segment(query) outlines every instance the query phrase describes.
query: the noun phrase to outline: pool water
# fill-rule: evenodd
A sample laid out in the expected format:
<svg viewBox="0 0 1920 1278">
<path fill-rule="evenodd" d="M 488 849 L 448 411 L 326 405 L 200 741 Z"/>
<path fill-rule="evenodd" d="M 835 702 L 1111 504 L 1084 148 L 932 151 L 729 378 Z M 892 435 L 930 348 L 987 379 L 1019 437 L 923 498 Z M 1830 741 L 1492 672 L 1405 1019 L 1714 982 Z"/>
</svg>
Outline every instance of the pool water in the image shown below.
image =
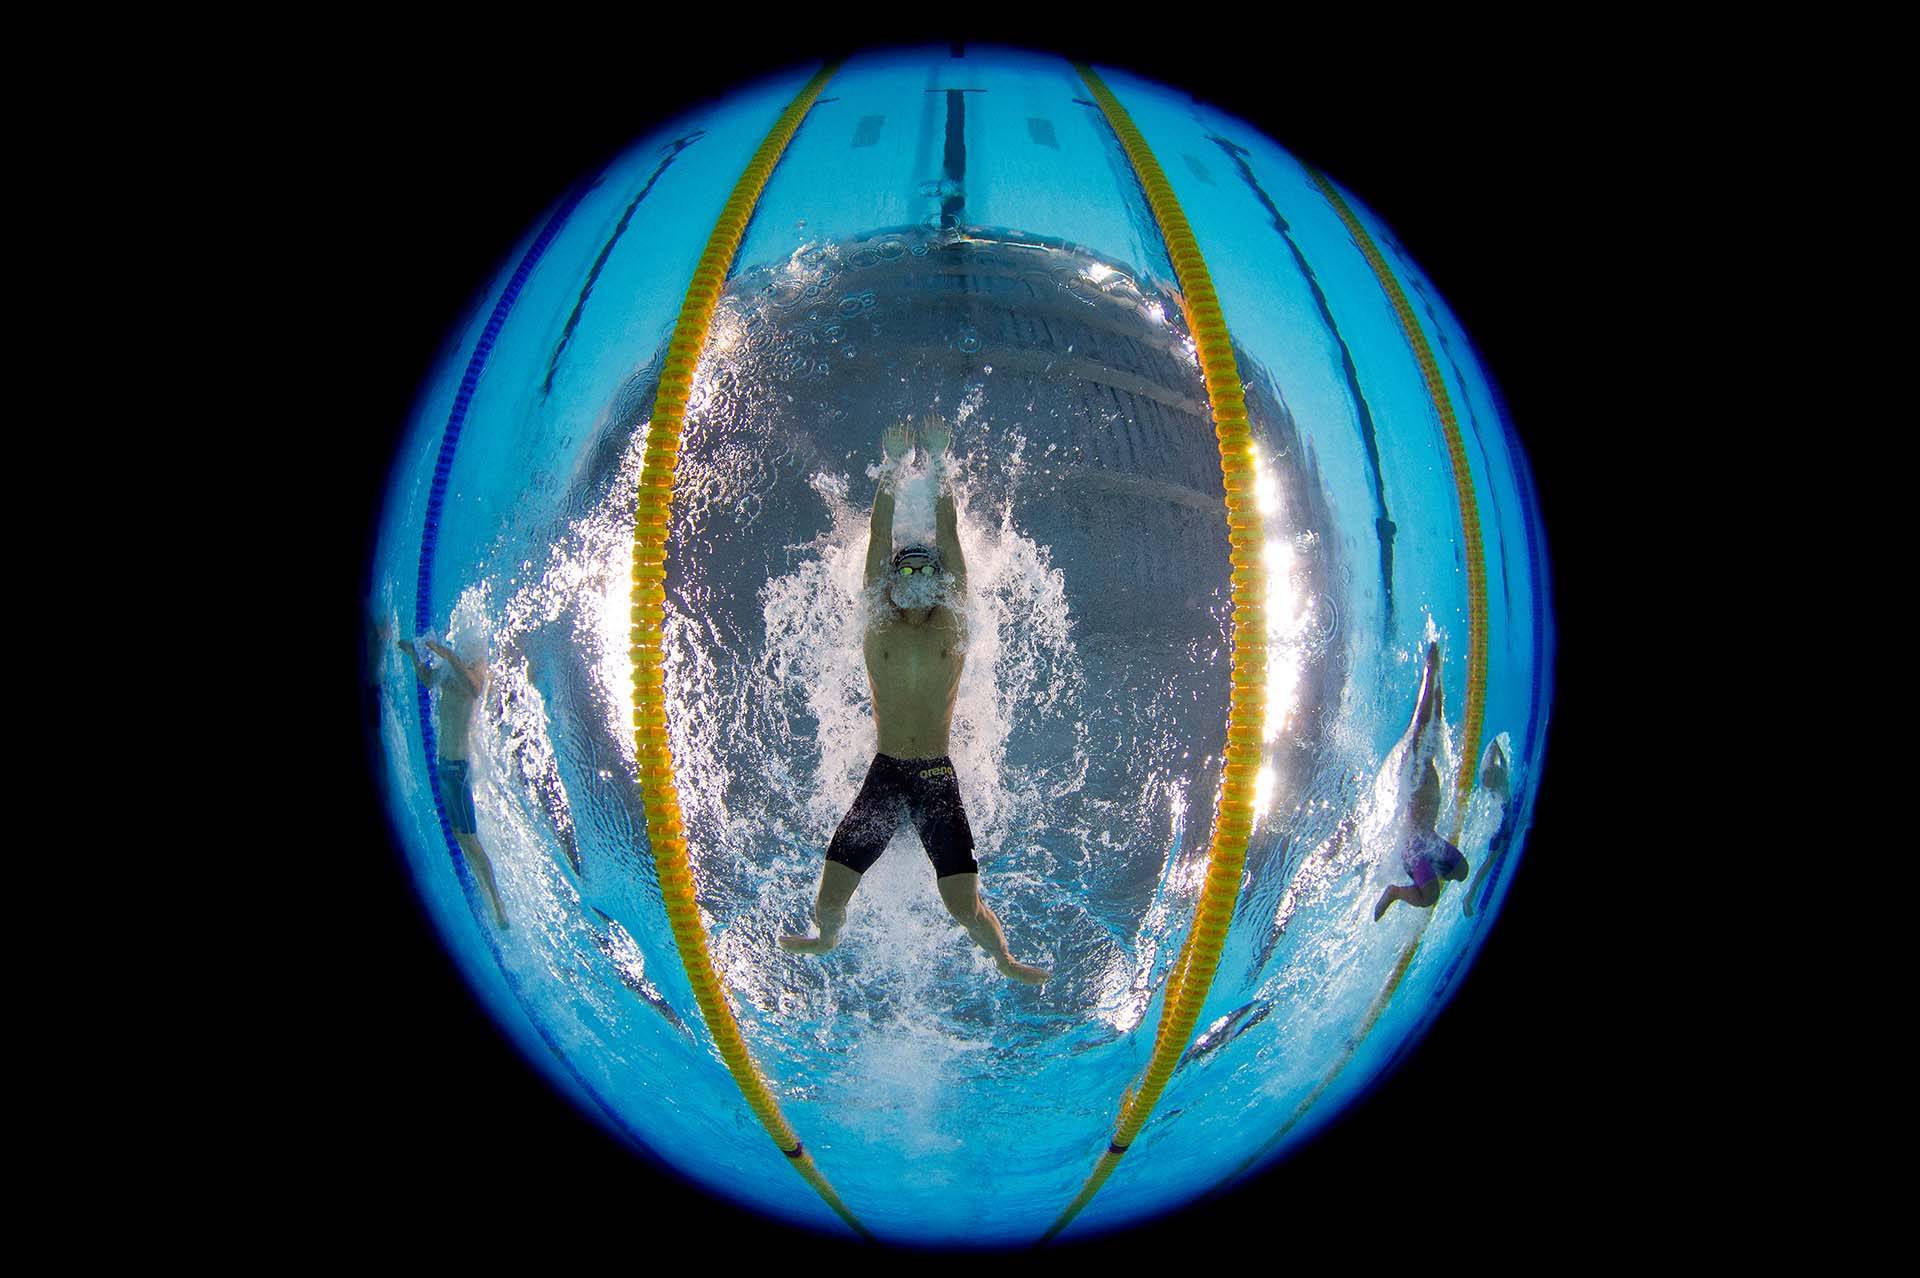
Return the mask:
<svg viewBox="0 0 1920 1278">
<path fill-rule="evenodd" d="M 1172 266 L 1124 153 L 1071 65 L 1034 54 L 942 49 L 858 55 L 835 72 L 767 184 L 728 280 L 690 401 L 670 542 L 666 667 L 676 773 L 708 943 L 753 1056 L 824 1175 L 874 1235 L 922 1245 L 1034 1242 L 1080 1189 L 1151 1049 L 1165 984 L 1202 884 L 1227 714 L 1231 603 L 1220 460 Z M 1551 698 L 1546 562 L 1525 463 L 1491 382 L 1452 315 L 1390 233 L 1348 199 L 1412 305 L 1458 424 L 1480 521 L 1489 618 L 1480 741 L 1463 740 L 1469 642 L 1460 500 L 1443 427 L 1410 345 L 1353 234 L 1304 168 L 1258 132 L 1164 87 L 1103 70 L 1170 177 L 1220 291 L 1255 426 L 1269 578 L 1268 732 L 1246 879 L 1197 1033 L 1140 1138 L 1067 1235 L 1137 1222 L 1282 1157 L 1368 1088 L 1440 1010 L 1498 911 L 1527 827 Z M 741 168 L 811 69 L 752 86 L 666 127 L 561 194 L 473 305 L 427 384 L 394 468 L 373 562 L 375 616 L 401 638 L 420 626 L 487 659 L 490 680 L 473 728 L 474 804 L 511 928 L 497 933 L 442 828 L 421 691 L 391 644 L 381 676 L 381 770 L 398 841 L 448 947 L 505 1032 L 585 1112 L 721 1196 L 811 1229 L 845 1230 L 758 1126 L 713 1047 L 666 924 L 636 784 L 627 631 L 635 489 L 662 356 L 694 264 Z M 1038 990 L 1007 983 L 945 913 L 915 836 L 904 829 L 862 883 L 843 945 L 823 959 L 784 953 L 774 938 L 807 926 L 824 848 L 872 759 L 861 575 L 882 427 L 931 409 L 948 417 L 969 575 L 967 656 L 951 741 L 988 899 L 1018 956 L 1054 971 Z M 1372 908 L 1399 869 L 1396 830 L 1409 798 L 1406 733 L 1428 643 L 1441 645 L 1446 699 L 1439 767 L 1448 780 L 1494 747 L 1509 759 L 1510 794 L 1446 786 L 1441 818 L 1475 871 L 1429 911 Z M 932 529 L 932 491 L 914 468 L 902 491 L 896 537 Z"/>
</svg>

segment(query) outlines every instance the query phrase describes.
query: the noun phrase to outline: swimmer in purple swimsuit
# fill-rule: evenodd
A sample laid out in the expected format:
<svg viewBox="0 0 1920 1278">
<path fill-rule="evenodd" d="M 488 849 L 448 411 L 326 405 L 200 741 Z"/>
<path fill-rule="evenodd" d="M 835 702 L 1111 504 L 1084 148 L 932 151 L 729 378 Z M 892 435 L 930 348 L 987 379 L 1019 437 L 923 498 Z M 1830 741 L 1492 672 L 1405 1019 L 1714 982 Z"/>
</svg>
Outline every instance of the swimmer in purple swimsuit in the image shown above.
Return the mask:
<svg viewBox="0 0 1920 1278">
<path fill-rule="evenodd" d="M 782 935 L 779 943 L 789 951 L 820 954 L 838 944 L 852 894 L 902 822 L 911 820 L 935 868 L 938 891 L 948 910 L 1007 978 L 1035 985 L 1047 980 L 1049 972 L 1013 959 L 996 915 L 979 897 L 974 845 L 948 749 L 949 728 L 965 656 L 964 616 L 954 605 L 965 589 L 965 563 L 958 535 L 955 500 L 945 478 L 946 451 L 952 433 L 943 419 L 930 413 L 920 421 L 921 443 L 928 456 L 936 489 L 936 546 L 913 545 L 893 552 L 894 482 L 912 441 L 907 422 L 888 428 L 883 437 L 884 463 L 872 513 L 865 577 L 875 608 L 863 645 L 873 698 L 879 750 L 859 793 L 830 842 L 815 908 L 817 936 Z"/>
<path fill-rule="evenodd" d="M 1436 825 L 1440 813 L 1442 780 L 1437 759 L 1443 706 L 1439 645 L 1433 642 L 1428 647 L 1420 694 L 1407 742 L 1409 776 L 1419 777 L 1401 833 L 1399 850 L 1402 864 L 1412 881 L 1410 885 L 1391 884 L 1377 901 L 1373 916 L 1377 922 L 1395 901 L 1430 909 L 1440 898 L 1443 881 L 1465 881 L 1469 863 L 1456 847 L 1436 834 Z"/>
</svg>

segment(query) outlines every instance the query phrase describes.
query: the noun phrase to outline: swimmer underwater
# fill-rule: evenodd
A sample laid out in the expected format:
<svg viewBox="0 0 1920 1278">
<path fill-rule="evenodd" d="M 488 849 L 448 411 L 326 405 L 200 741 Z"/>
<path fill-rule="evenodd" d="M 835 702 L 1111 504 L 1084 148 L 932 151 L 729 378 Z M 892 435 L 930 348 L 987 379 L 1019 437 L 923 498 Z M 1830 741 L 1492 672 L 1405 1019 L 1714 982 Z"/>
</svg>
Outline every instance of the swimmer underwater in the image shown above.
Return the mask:
<svg viewBox="0 0 1920 1278">
<path fill-rule="evenodd" d="M 1412 882 L 1389 885 L 1376 903 L 1372 917 L 1377 923 L 1396 901 L 1417 908 L 1432 908 L 1441 896 L 1445 882 L 1466 881 L 1470 866 L 1459 849 L 1436 833 L 1442 798 L 1442 779 L 1438 763 L 1444 701 L 1439 644 L 1429 642 L 1415 714 L 1403 739 L 1407 753 L 1407 779 L 1415 781 L 1409 807 L 1398 828 L 1398 850 L 1401 863 Z"/>
<path fill-rule="evenodd" d="M 911 820 L 934 867 L 942 903 L 1007 978 L 1031 984 L 1045 982 L 1048 971 L 1013 959 L 996 915 L 979 897 L 974 844 L 949 751 L 949 731 L 965 655 L 964 597 L 966 570 L 945 463 L 951 429 L 936 413 L 919 420 L 920 439 L 936 489 L 936 544 L 893 548 L 894 486 L 913 440 L 907 422 L 888 428 L 881 439 L 885 456 L 873 506 L 864 581 L 876 604 L 863 643 L 877 729 L 877 752 L 864 783 L 829 844 L 814 910 L 817 936 L 782 936 L 779 943 L 790 951 L 821 955 L 838 945 L 852 895 L 903 821 Z"/>
<path fill-rule="evenodd" d="M 419 683 L 437 693 L 437 745 L 436 776 L 450 826 L 500 929 L 510 926 L 496 884 L 491 863 L 479 839 L 471 786 L 470 731 L 478 698 L 484 694 L 489 674 L 483 657 L 466 658 L 430 637 L 419 640 L 442 660 L 437 667 L 426 666 L 412 642 L 396 641 L 397 648 L 408 657 Z"/>
</svg>

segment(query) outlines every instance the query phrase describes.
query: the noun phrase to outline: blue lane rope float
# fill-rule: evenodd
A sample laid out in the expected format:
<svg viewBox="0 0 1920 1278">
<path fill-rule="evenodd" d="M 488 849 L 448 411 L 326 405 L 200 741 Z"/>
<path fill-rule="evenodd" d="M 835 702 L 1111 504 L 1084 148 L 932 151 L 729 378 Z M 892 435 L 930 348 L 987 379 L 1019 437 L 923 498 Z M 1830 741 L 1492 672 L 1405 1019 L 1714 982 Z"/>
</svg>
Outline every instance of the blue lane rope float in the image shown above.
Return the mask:
<svg viewBox="0 0 1920 1278">
<path fill-rule="evenodd" d="M 505 323 L 534 269 L 594 183 L 580 183 L 558 207 L 522 258 L 495 306 L 468 362 L 445 427 L 437 457 L 423 525 L 415 596 L 414 631 L 417 636 L 432 631 L 431 590 L 448 479 L 477 384 Z M 472 872 L 454 834 L 437 780 L 428 781 L 440 830 L 457 879 L 496 966 L 524 1016 L 558 1064 L 630 1143 L 663 1165 L 669 1165 L 580 1072 L 546 1025 L 536 1014 L 518 976 L 505 961 L 501 948 L 475 900 Z M 433 724 L 429 689 L 408 673 L 415 686 L 418 719 L 426 763 L 431 770 L 437 755 L 437 736 Z"/>
</svg>

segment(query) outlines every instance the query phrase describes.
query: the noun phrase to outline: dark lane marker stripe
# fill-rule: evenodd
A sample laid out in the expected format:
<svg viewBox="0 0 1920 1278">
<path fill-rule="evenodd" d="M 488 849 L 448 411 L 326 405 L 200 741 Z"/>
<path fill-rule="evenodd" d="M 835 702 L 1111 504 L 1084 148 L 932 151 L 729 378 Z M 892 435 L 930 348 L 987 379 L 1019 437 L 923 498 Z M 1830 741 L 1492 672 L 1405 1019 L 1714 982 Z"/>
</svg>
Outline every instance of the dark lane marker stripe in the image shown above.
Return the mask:
<svg viewBox="0 0 1920 1278">
<path fill-rule="evenodd" d="M 965 117 L 965 90 L 948 90 L 945 147 L 943 160 L 944 176 L 950 184 L 942 201 L 941 214 L 941 229 L 953 229 L 959 225 L 964 208 L 964 182 L 966 163 L 966 151 L 964 131 Z"/>
<path fill-rule="evenodd" d="M 651 191 L 659 178 L 681 152 L 704 135 L 704 130 L 697 130 L 670 143 L 671 150 L 659 163 L 641 190 L 627 207 L 610 238 L 593 264 L 579 297 L 565 324 L 561 337 L 552 355 L 541 389 L 542 399 L 550 394 L 558 364 L 574 333 L 597 279 L 640 204 Z"/>
</svg>

